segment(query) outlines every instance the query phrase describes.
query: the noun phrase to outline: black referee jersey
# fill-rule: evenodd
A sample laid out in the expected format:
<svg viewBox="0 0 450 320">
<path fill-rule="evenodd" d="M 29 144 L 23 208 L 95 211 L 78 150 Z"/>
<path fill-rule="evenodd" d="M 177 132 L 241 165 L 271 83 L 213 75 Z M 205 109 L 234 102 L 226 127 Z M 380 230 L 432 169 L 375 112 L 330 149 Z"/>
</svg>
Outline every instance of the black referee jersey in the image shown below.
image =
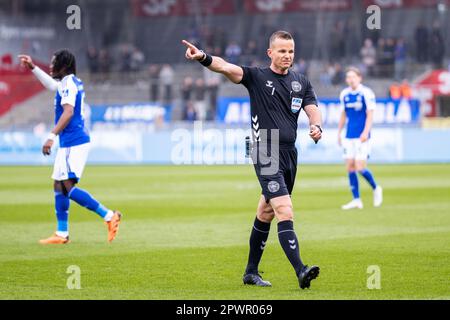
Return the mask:
<svg viewBox="0 0 450 320">
<path fill-rule="evenodd" d="M 265 145 L 269 148 L 262 152 L 269 156 L 270 162 L 261 161 L 260 152 L 254 161 L 255 170 L 262 189 L 262 193 L 268 203 L 273 198 L 292 194 L 297 171 L 297 151 L 295 143 L 297 137 L 298 119 L 301 109 L 308 105 L 317 105 L 317 99 L 310 82 L 304 75 L 291 71 L 284 75 L 277 74 L 269 68 L 243 67 L 244 73 L 241 83 L 248 89 L 250 95 L 253 139 L 257 146 Z M 270 140 L 273 129 L 278 129 L 279 139 L 279 153 L 275 156 L 270 148 L 275 141 Z"/>
<path fill-rule="evenodd" d="M 285 145 L 294 145 L 297 137 L 298 119 L 301 109 L 309 104 L 317 105 L 317 101 L 315 93 L 308 79 L 303 75 L 290 70 L 287 75 L 281 75 L 274 72 L 269 68 L 249 67 L 242 67 L 244 72 L 243 78 L 241 82 L 247 89 L 250 96 L 253 138 L 254 141 L 259 141 L 261 129 L 268 130 L 269 134 L 271 129 L 279 129 L 279 138 L 280 146 Z M 268 139 L 270 140 L 270 133 Z"/>
</svg>

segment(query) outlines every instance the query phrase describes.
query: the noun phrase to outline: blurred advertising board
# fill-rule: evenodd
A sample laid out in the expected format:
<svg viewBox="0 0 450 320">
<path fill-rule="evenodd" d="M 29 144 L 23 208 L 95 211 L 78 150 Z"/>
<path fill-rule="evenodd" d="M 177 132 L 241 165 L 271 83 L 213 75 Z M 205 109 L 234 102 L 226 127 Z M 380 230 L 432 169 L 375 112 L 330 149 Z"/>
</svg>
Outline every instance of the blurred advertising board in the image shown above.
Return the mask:
<svg viewBox="0 0 450 320">
<path fill-rule="evenodd" d="M 415 124 L 419 123 L 421 118 L 420 111 L 420 105 L 419 100 L 415 99 L 408 100 L 404 99 L 399 100 L 387 99 L 377 99 L 377 108 L 374 114 L 374 124 Z M 229 124 L 250 124 L 250 102 L 249 98 L 235 98 L 223 97 L 219 99 L 216 117 L 219 122 Z M 337 126 L 341 112 L 340 102 L 339 99 L 323 99 L 319 100 L 319 107 L 322 113 L 324 125 Z M 308 123 L 304 113 L 303 112 L 299 120 L 300 123 Z"/>
<path fill-rule="evenodd" d="M 245 137 L 251 134 L 249 127 L 231 127 L 225 128 L 203 127 L 201 123 L 195 123 L 191 128 L 175 128 L 151 132 L 123 130 L 94 130 L 91 134 L 91 150 L 87 161 L 92 164 L 153 164 L 176 165 L 243 165 L 250 164 L 249 159 L 245 157 Z M 450 162 L 450 129 L 399 128 L 374 128 L 372 133 L 370 161 L 374 163 L 435 163 Z M 56 153 L 54 149 L 51 157 L 42 156 L 41 147 L 47 137 L 47 133 L 19 132 L 0 132 L 0 165 L 52 165 Z M 325 129 L 322 140 L 317 145 L 309 138 L 308 126 L 301 125 L 298 131 L 297 147 L 299 151 L 299 163 L 321 164 L 336 163 L 343 163 L 342 150 L 337 141 L 337 129 Z"/>
<path fill-rule="evenodd" d="M 110 123 L 117 124 L 135 122 L 141 122 L 150 124 L 159 121 L 164 121 L 169 122 L 171 115 L 171 106 L 163 106 L 159 104 L 145 103 L 132 103 L 134 104 L 112 105 L 96 105 L 90 106 L 91 111 L 90 120 L 93 125 L 97 123 Z"/>
</svg>

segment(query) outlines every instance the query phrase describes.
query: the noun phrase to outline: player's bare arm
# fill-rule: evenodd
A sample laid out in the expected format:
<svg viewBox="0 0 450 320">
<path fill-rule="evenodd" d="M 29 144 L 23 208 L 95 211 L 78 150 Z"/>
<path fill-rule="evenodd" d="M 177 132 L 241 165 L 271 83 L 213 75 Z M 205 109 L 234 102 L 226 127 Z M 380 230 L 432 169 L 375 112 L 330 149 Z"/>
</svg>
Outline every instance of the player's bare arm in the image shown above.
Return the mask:
<svg viewBox="0 0 450 320">
<path fill-rule="evenodd" d="M 366 119 L 364 131 L 362 133 L 360 137 L 361 142 L 365 142 L 369 139 L 369 135 L 372 128 L 373 122 L 373 110 L 368 110 Z"/>
<path fill-rule="evenodd" d="M 236 84 L 241 83 L 243 76 L 243 69 L 239 66 L 229 63 L 222 58 L 215 56 L 211 56 L 212 60 L 211 64 L 207 68 L 212 71 L 223 74 L 226 77 L 232 82 Z M 185 40 L 181 41 L 187 48 L 185 57 L 189 60 L 196 61 L 201 61 L 207 58 L 207 54 L 200 50 L 192 44 Z"/>
<path fill-rule="evenodd" d="M 309 119 L 310 123 L 310 137 L 317 143 L 322 137 L 322 118 L 321 113 L 317 106 L 315 105 L 306 105 L 304 109 Z"/>
<path fill-rule="evenodd" d="M 344 109 L 341 113 L 341 115 L 338 124 L 338 143 L 340 147 L 342 144 L 342 131 L 345 125 L 346 121 L 346 113 Z"/>
<path fill-rule="evenodd" d="M 56 137 L 58 135 L 64 130 L 69 123 L 73 116 L 74 112 L 74 106 L 73 106 L 69 104 L 64 104 L 66 105 L 63 105 L 64 110 L 59 120 L 52 131 L 51 132 L 49 137 L 43 146 L 42 151 L 44 155 L 50 155 L 52 146 L 53 146 L 54 140 Z"/>
</svg>

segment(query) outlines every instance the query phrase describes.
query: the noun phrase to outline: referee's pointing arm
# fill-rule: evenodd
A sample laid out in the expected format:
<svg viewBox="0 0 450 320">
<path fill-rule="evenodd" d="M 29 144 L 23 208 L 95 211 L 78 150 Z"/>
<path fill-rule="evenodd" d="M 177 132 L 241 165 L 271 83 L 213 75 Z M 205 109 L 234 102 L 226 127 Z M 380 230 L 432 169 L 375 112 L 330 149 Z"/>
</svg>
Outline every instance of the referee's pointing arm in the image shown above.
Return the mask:
<svg viewBox="0 0 450 320">
<path fill-rule="evenodd" d="M 226 62 L 225 60 L 219 57 L 214 56 L 214 57 L 200 50 L 192 44 L 185 40 L 181 41 L 187 48 L 185 57 L 189 60 L 195 60 L 199 62 L 210 70 L 214 72 L 220 73 L 227 77 L 231 81 L 237 84 L 241 82 L 243 78 L 244 72 L 242 67 Z"/>
</svg>

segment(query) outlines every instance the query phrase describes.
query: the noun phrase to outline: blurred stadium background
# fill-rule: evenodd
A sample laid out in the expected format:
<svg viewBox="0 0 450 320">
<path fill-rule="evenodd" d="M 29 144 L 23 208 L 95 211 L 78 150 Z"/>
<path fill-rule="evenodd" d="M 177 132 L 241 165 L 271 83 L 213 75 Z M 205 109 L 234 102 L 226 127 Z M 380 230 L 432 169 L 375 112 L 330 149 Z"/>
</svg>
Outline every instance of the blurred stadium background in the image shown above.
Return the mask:
<svg viewBox="0 0 450 320">
<path fill-rule="evenodd" d="M 201 121 L 203 130 L 196 144 L 192 139 L 192 150 L 204 150 L 210 143 L 214 152 L 208 156 L 208 163 L 233 163 L 233 156 L 244 152 L 243 134 L 232 133 L 233 138 L 227 138 L 226 129 L 249 129 L 249 105 L 246 89 L 228 83 L 221 77 L 206 71 L 197 64 L 186 62 L 181 39 L 188 39 L 209 52 L 225 57 L 231 62 L 249 65 L 267 65 L 269 60 L 265 55 L 268 37 L 274 30 L 285 29 L 293 33 L 297 44 L 295 69 L 307 74 L 315 87 L 324 117 L 326 133 L 322 144 L 315 146 L 306 139 L 301 139 L 302 162 L 341 163 L 341 153 L 336 143 L 336 128 L 339 114 L 338 95 L 345 84 L 343 70 L 350 65 L 357 65 L 364 71 L 365 81 L 377 94 L 379 107 L 375 116 L 376 127 L 373 139 L 373 162 L 450 162 L 450 112 L 450 34 L 450 1 L 434 0 L 363 1 L 347 0 L 314 1 L 304 0 L 248 0 L 242 1 L 208 0 L 1 0 L 0 5 L 0 164 L 49 164 L 53 160 L 39 155 L 41 144 L 53 122 L 53 93 L 45 91 L 30 72 L 19 68 L 17 54 L 30 54 L 39 65 L 46 67 L 54 50 L 67 47 L 77 55 L 78 76 L 84 80 L 89 108 L 88 117 L 94 140 L 90 161 L 96 163 L 191 163 L 195 160 L 173 155 L 173 146 L 178 140 L 173 131 L 182 128 L 193 135 L 194 121 Z M 368 30 L 366 7 L 375 3 L 382 8 L 381 30 Z M 66 8 L 74 4 L 81 8 L 81 30 L 68 30 Z"/>
</svg>

